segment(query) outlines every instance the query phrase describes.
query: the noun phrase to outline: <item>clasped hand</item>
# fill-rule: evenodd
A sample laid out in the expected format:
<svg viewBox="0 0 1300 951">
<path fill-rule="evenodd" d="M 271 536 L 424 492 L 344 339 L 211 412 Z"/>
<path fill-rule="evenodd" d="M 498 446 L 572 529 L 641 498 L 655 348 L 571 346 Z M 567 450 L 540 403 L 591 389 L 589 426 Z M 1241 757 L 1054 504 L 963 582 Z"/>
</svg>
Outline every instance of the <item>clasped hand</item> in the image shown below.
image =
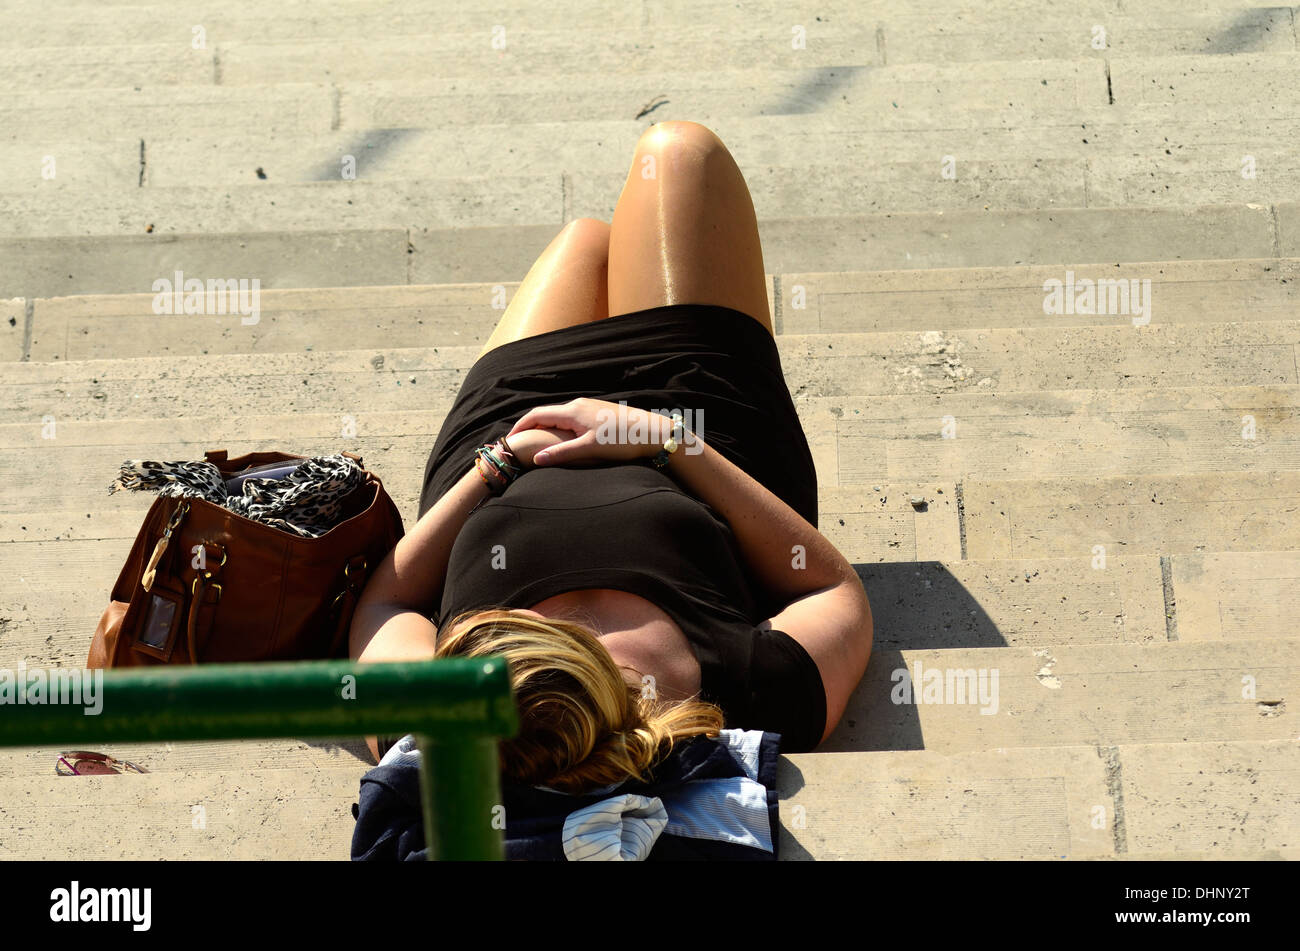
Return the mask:
<svg viewBox="0 0 1300 951">
<path fill-rule="evenodd" d="M 673 421 L 666 416 L 619 403 L 579 397 L 567 403 L 536 407 L 524 415 L 506 435 L 512 450 L 528 467 L 553 465 L 580 466 L 612 462 L 625 462 L 650 457 L 658 452 L 671 433 Z"/>
</svg>

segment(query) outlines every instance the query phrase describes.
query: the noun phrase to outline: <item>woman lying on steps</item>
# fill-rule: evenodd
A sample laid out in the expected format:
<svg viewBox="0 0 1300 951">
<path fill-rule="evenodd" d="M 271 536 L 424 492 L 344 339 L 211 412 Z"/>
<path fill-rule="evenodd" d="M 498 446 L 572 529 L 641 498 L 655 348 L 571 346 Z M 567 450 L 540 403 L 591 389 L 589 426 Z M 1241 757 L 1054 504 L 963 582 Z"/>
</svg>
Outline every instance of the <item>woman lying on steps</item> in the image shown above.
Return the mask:
<svg viewBox="0 0 1300 951">
<path fill-rule="evenodd" d="M 582 218 L 566 226 L 533 265 L 467 377 L 428 457 L 418 522 L 373 574 L 355 612 L 350 638 L 352 656 L 362 661 L 505 655 L 519 706 L 521 731 L 501 746 L 503 780 L 576 793 L 646 774 L 676 740 L 733 727 L 781 733 L 782 752 L 810 751 L 833 731 L 866 667 L 873 633 L 869 602 L 852 567 L 817 530 L 817 485 L 811 455 L 782 373 L 772 330 L 758 230 L 749 191 L 729 151 L 709 129 L 691 122 L 663 122 L 643 133 L 611 223 Z M 398 738 L 370 739 L 377 759 Z"/>
</svg>

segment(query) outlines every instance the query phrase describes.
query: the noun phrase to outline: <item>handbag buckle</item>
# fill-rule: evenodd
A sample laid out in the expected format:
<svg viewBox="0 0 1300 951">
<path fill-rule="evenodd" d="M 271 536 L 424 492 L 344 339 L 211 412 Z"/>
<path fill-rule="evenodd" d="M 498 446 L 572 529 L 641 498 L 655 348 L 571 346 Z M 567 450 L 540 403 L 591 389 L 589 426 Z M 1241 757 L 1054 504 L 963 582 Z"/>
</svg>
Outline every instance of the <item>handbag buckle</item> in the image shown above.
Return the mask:
<svg viewBox="0 0 1300 951">
<path fill-rule="evenodd" d="M 141 585 L 146 592 L 150 591 L 155 580 L 157 567 L 170 542 L 171 536 L 189 510 L 190 504 L 189 499 L 183 499 L 171 516 L 165 528 L 163 536 L 158 540 L 141 576 Z"/>
<path fill-rule="evenodd" d="M 354 563 L 359 561 L 361 565 L 357 568 L 358 580 L 363 582 L 368 565 L 367 559 L 363 556 L 357 556 L 345 563 L 344 574 L 344 585 L 342 589 L 335 597 L 331 603 L 331 612 L 347 594 L 351 593 L 355 596 L 360 593 L 356 590 L 357 584 L 352 578 Z"/>
</svg>

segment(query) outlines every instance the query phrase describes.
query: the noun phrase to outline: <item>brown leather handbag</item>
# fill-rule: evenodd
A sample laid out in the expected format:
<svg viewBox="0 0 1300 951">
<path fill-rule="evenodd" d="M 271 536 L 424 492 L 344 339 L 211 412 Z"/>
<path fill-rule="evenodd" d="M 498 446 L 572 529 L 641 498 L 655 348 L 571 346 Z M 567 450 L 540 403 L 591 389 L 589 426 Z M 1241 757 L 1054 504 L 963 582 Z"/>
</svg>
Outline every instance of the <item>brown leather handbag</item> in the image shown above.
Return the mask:
<svg viewBox="0 0 1300 951">
<path fill-rule="evenodd" d="M 319 537 L 301 537 L 198 498 L 158 497 L 153 504 L 112 591 L 111 600 L 96 629 L 86 664 L 89 668 L 304 659 L 346 658 L 351 616 L 368 576 L 404 534 L 400 513 L 376 476 L 366 471 L 365 483 L 344 499 L 344 520 Z M 222 449 L 204 454 L 227 478 L 256 466 L 308 458 L 277 452 L 256 452 L 230 459 Z M 346 453 L 360 465 L 361 457 Z"/>
</svg>

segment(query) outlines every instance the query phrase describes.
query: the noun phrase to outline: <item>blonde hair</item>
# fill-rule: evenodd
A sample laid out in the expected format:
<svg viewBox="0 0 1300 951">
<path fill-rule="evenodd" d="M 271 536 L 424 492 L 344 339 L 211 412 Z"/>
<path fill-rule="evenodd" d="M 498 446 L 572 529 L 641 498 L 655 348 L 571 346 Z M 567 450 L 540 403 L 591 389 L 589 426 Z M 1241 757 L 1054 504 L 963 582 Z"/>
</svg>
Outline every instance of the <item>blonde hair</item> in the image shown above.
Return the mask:
<svg viewBox="0 0 1300 951">
<path fill-rule="evenodd" d="M 520 727 L 516 736 L 499 744 L 504 782 L 545 786 L 569 793 L 580 793 L 633 778 L 646 780 L 652 767 L 669 752 L 676 741 L 700 735 L 717 736 L 724 724 L 724 713 L 717 705 L 696 700 L 663 701 L 625 680 L 618 665 L 590 628 L 573 620 L 522 616 L 504 608 L 464 612 L 445 625 L 434 657 L 505 656 L 519 711 Z"/>
</svg>

